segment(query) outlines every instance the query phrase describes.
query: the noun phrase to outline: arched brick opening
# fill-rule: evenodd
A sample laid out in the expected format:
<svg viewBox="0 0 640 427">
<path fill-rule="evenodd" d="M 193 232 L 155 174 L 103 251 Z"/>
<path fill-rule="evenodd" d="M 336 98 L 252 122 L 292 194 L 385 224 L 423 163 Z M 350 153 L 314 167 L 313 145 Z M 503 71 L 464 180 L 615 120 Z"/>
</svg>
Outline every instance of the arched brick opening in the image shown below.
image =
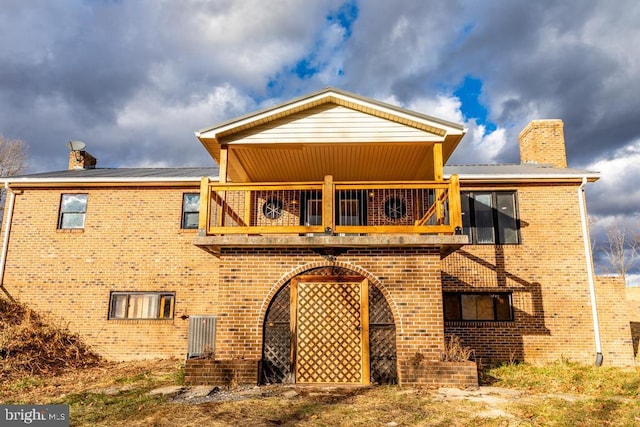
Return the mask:
<svg viewBox="0 0 640 427">
<path fill-rule="evenodd" d="M 359 276 L 368 279 L 368 317 L 369 365 L 370 379 L 372 383 L 397 383 L 396 328 L 394 318 L 397 318 L 380 282 L 363 269 L 344 263 L 333 262 L 326 265 L 315 263 L 294 269 L 277 282 L 271 290 L 263 306 L 262 323 L 263 340 L 261 383 L 295 383 L 295 366 L 291 357 L 296 351 L 295 347 L 292 352 L 292 334 L 296 334 L 291 327 L 291 279 L 305 276 Z"/>
</svg>

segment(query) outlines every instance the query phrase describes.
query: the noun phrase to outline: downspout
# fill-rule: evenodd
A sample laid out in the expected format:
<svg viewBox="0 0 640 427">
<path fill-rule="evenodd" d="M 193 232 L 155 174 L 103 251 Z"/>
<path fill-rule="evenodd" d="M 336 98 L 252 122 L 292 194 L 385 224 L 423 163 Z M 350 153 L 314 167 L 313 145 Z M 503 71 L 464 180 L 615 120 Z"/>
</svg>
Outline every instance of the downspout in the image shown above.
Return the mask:
<svg viewBox="0 0 640 427">
<path fill-rule="evenodd" d="M 602 366 L 603 358 L 601 342 L 597 309 L 595 286 L 593 271 L 592 257 L 589 238 L 586 214 L 584 189 L 587 183 L 587 177 L 583 177 L 582 182 L 578 189 L 578 195 L 582 228 L 584 243 L 585 257 L 587 265 L 587 278 L 588 278 L 594 329 L 595 347 L 596 353 L 595 366 Z"/>
<path fill-rule="evenodd" d="M 8 209 L 6 216 L 6 221 L 5 225 L 3 242 L 0 260 L 0 288 L 4 288 L 4 276 L 8 247 L 11 224 L 12 224 L 12 218 L 13 210 L 15 202 L 15 194 L 9 187 L 8 180 L 5 183 L 5 188 L 9 196 Z"/>
</svg>

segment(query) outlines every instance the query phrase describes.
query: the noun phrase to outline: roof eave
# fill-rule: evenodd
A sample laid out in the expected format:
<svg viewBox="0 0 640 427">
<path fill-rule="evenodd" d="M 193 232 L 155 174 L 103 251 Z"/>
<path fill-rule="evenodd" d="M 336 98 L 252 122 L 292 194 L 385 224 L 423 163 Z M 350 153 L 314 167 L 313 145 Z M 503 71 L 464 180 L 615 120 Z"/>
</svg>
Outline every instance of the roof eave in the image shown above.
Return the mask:
<svg viewBox="0 0 640 427">
<path fill-rule="evenodd" d="M 202 177 L 168 177 L 164 178 L 154 177 L 139 177 L 135 178 L 117 177 L 99 177 L 77 178 L 67 178 L 59 177 L 57 178 L 8 178 L 0 179 L 0 183 L 12 187 L 41 187 L 49 185 L 58 187 L 67 185 L 72 186 L 80 186 L 85 185 L 89 186 L 102 185 L 125 185 L 130 184 L 134 185 L 143 184 L 158 186 L 167 186 L 186 185 L 190 186 L 200 183 Z M 210 176 L 209 179 L 215 181 L 219 180 L 218 176 Z"/>
<path fill-rule="evenodd" d="M 533 173 L 523 174 L 458 174 L 459 178 L 461 182 L 489 183 L 508 182 L 545 182 L 574 181 L 578 182 L 585 178 L 590 182 L 595 182 L 600 178 L 600 174 L 595 172 L 580 173 L 538 174 Z M 451 173 L 444 174 L 445 179 L 451 178 Z"/>
</svg>

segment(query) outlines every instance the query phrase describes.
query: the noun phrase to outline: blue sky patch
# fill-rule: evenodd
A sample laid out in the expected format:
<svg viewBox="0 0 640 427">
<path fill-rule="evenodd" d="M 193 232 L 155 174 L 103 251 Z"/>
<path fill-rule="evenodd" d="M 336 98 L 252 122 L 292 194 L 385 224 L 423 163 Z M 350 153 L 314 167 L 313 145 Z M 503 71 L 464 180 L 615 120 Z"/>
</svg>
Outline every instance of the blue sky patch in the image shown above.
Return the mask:
<svg viewBox="0 0 640 427">
<path fill-rule="evenodd" d="M 479 99 L 482 92 L 482 81 L 479 79 L 469 75 L 466 75 L 461 85 L 452 94 L 461 100 L 461 111 L 465 119 L 476 119 L 476 123 L 484 125 L 487 133 L 490 133 L 496 130 L 497 126 L 495 123 L 488 121 L 488 108 L 482 104 Z"/>
<path fill-rule="evenodd" d="M 346 30 L 344 38 L 346 39 L 350 37 L 352 33 L 352 24 L 357 20 L 359 12 L 359 8 L 356 0 L 352 0 L 344 3 L 337 9 L 329 13 L 326 18 L 329 23 L 337 23 Z"/>
<path fill-rule="evenodd" d="M 329 12 L 326 17 L 326 21 L 329 26 L 336 24 L 344 29 L 344 34 L 342 42 L 351 37 L 353 24 L 358 17 L 359 11 L 358 2 L 355 0 L 349 0 L 336 9 Z M 322 44 L 321 38 L 318 38 L 313 49 L 303 58 L 301 59 L 290 68 L 289 72 L 293 74 L 301 80 L 309 79 L 320 72 L 327 65 L 318 58 L 318 52 L 325 48 Z M 345 71 L 341 68 L 336 71 L 336 76 L 343 76 Z M 269 91 L 275 88 L 276 83 L 272 81 L 268 86 Z M 343 47 L 340 42 L 338 45 L 332 48 L 338 50 Z"/>
</svg>

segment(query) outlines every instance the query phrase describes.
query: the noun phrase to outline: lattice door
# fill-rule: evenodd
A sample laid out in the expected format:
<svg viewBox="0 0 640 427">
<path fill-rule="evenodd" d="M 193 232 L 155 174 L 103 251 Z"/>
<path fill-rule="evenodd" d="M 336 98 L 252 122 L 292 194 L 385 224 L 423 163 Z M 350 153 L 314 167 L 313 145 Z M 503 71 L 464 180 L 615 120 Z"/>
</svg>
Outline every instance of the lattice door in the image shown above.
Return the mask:
<svg viewBox="0 0 640 427">
<path fill-rule="evenodd" d="M 292 280 L 292 303 L 296 308 L 295 326 L 296 334 L 296 383 L 369 383 L 368 312 L 368 283 L 360 277 L 341 277 L 311 276 Z"/>
</svg>

